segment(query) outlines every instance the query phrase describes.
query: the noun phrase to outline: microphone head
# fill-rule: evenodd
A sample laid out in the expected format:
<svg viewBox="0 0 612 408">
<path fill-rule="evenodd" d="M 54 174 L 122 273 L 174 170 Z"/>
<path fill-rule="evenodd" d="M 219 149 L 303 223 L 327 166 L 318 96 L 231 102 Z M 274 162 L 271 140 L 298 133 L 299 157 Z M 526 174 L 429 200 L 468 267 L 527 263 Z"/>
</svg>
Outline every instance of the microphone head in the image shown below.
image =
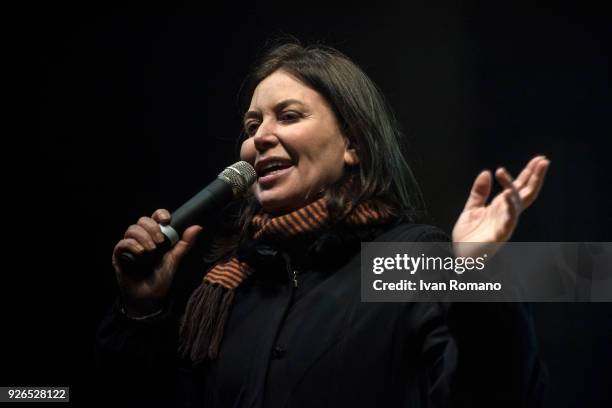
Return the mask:
<svg viewBox="0 0 612 408">
<path fill-rule="evenodd" d="M 222 179 L 230 184 L 235 198 L 243 195 L 254 182 L 256 179 L 256 173 L 254 168 L 247 161 L 239 161 L 227 167 L 219 174 L 218 178 Z"/>
</svg>

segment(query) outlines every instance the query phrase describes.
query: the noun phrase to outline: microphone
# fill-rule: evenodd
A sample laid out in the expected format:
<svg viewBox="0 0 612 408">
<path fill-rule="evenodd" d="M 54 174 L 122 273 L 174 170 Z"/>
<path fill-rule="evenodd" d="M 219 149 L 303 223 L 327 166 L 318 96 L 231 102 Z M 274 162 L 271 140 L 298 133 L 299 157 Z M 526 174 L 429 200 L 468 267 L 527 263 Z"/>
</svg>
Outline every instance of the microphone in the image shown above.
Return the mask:
<svg viewBox="0 0 612 408">
<path fill-rule="evenodd" d="M 246 161 L 239 161 L 227 167 L 208 185 L 171 214 L 171 220 L 169 224 L 159 226 L 165 238 L 163 243 L 157 245 L 157 248 L 153 251 L 136 256 L 130 252 L 124 252 L 117 256 L 123 270 L 138 269 L 149 270 L 172 246 L 178 242 L 185 229 L 192 225 L 205 223 L 205 221 L 213 217 L 233 199 L 242 196 L 254 182 L 256 178 L 256 173 L 253 167 Z"/>
</svg>

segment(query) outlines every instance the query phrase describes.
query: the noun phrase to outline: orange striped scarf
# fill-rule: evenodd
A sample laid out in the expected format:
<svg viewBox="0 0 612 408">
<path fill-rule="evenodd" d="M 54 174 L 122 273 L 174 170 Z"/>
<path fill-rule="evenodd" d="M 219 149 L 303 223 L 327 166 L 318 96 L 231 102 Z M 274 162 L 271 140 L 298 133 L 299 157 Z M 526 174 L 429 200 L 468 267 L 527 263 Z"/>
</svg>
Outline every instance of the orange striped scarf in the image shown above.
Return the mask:
<svg viewBox="0 0 612 408">
<path fill-rule="evenodd" d="M 216 358 L 223 334 L 223 330 L 233 299 L 235 289 L 254 272 L 254 268 L 234 256 L 228 260 L 217 264 L 205 275 L 202 283 L 194 292 L 188 302 L 180 332 L 179 354 L 183 357 L 188 358 L 195 363 Z M 254 230 L 253 238 L 257 240 L 284 241 L 316 234 L 329 228 L 329 214 L 324 197 L 293 212 L 275 217 L 262 213 L 255 216 L 251 224 Z M 369 203 L 360 203 L 348 214 L 342 222 L 345 226 L 354 227 L 373 225 L 386 221 L 390 215 L 376 211 Z"/>
</svg>

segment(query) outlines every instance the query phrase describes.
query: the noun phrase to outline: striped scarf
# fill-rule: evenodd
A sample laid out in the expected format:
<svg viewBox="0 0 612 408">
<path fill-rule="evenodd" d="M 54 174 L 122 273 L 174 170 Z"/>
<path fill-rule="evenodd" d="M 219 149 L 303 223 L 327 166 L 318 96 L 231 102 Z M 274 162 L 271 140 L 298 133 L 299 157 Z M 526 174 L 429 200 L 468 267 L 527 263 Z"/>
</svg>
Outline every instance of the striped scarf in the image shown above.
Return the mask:
<svg viewBox="0 0 612 408">
<path fill-rule="evenodd" d="M 252 266 L 234 256 L 213 266 L 204 277 L 202 283 L 193 293 L 188 301 L 180 331 L 179 354 L 195 363 L 207 360 L 213 360 L 217 357 L 225 325 L 234 296 L 235 289 L 246 279 L 256 271 Z M 264 213 L 256 214 L 251 223 L 254 231 L 253 238 L 257 241 L 284 242 L 299 238 L 314 236 L 330 227 L 327 206 L 324 197 L 316 201 L 290 213 L 275 217 Z M 343 219 L 342 224 L 349 227 L 369 226 L 385 222 L 391 215 L 376 210 L 370 203 L 360 203 Z"/>
</svg>

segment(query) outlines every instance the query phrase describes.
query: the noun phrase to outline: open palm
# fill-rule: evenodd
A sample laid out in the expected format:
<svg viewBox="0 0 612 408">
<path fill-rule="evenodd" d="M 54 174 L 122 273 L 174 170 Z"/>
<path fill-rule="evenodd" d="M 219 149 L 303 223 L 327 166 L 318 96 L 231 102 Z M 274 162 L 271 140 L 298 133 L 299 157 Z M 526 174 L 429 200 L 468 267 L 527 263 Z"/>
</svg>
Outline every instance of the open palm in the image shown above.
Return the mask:
<svg viewBox="0 0 612 408">
<path fill-rule="evenodd" d="M 521 212 L 528 207 L 535 201 L 542 186 L 550 161 L 544 156 L 535 156 L 527 165 L 515 180 L 504 168 L 497 169 L 495 176 L 503 189 L 487 206 L 487 200 L 491 192 L 493 182 L 491 173 L 487 170 L 482 171 L 476 178 L 465 206 L 454 227 L 452 234 L 453 242 L 491 243 L 502 242 L 509 240 L 517 224 Z"/>
</svg>

